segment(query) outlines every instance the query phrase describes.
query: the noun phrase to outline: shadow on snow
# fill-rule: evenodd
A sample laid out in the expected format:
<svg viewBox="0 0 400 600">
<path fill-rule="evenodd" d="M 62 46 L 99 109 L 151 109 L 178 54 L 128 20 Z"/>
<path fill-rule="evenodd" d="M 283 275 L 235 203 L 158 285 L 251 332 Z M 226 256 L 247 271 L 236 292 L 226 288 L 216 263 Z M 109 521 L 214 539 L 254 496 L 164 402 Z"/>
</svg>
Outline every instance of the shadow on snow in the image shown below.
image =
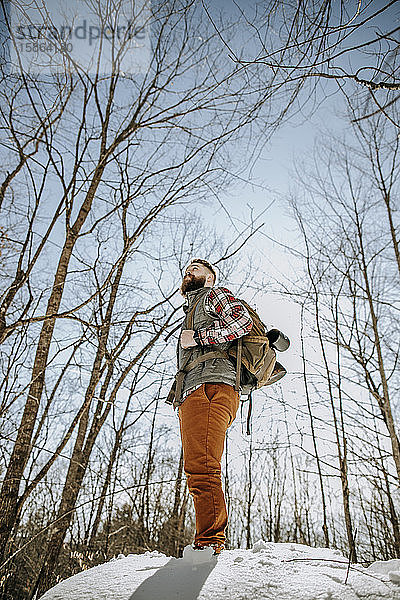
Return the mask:
<svg viewBox="0 0 400 600">
<path fill-rule="evenodd" d="M 128 600 L 196 600 L 206 580 L 211 572 L 217 564 L 217 558 L 213 557 L 209 562 L 193 565 L 180 559 L 173 558 L 165 565 L 159 568 L 156 573 L 144 581 L 135 591 Z"/>
</svg>

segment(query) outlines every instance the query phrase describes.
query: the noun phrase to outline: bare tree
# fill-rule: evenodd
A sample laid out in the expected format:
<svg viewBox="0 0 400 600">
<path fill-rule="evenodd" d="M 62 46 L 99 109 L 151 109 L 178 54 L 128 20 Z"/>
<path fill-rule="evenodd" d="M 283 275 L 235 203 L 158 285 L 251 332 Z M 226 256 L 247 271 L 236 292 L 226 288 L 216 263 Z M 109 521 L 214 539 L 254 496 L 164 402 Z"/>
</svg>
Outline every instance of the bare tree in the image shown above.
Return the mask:
<svg viewBox="0 0 400 600">
<path fill-rule="evenodd" d="M 365 121 L 357 121 L 354 126 L 355 142 L 321 146 L 313 174 L 300 177 L 306 191 L 307 205 L 296 198 L 296 216 L 304 236 L 307 273 L 311 288 L 299 287 L 298 297 L 307 302 L 311 320 L 309 327 L 315 327 L 322 350 L 324 374 L 329 390 L 342 485 L 346 526 L 352 556 L 356 557 L 349 510 L 351 493 L 349 462 L 353 462 L 353 476 L 357 477 L 362 469 L 382 460 L 382 448 L 389 452 L 391 465 L 382 471 L 379 485 L 386 503 L 393 536 L 397 540 L 397 516 L 392 499 L 393 485 L 400 475 L 398 425 L 396 421 L 396 407 L 393 401 L 399 388 L 397 373 L 399 347 L 390 332 L 397 330 L 398 252 L 398 216 L 392 203 L 398 186 L 397 127 L 380 114 Z M 365 393 L 373 399 L 379 412 L 375 413 L 364 399 Z M 366 439 L 371 455 L 365 455 Z M 357 427 L 353 418 L 360 419 Z"/>
<path fill-rule="evenodd" d="M 233 43 L 221 32 L 227 58 L 239 66 L 251 70 L 256 65 L 264 67 L 264 78 L 268 85 L 291 90 L 294 103 L 301 88 L 307 89 L 297 106 L 297 110 L 304 111 L 308 102 L 312 103 L 326 93 L 340 91 L 352 106 L 354 92 L 362 94 L 364 107 L 362 115 L 357 118 L 367 119 L 379 112 L 391 121 L 390 107 L 399 99 L 400 84 L 398 74 L 398 41 L 399 27 L 395 26 L 395 0 L 389 0 L 378 5 L 374 3 L 364 3 L 354 0 L 350 2 L 326 0 L 319 1 L 309 0 L 300 4 L 286 2 L 277 7 L 274 1 L 241 7 L 234 3 L 245 27 L 251 36 L 252 43 L 245 46 L 239 42 Z M 220 23 L 214 15 L 213 7 L 203 0 L 202 4 L 206 13 L 217 31 Z M 399 120 L 394 121 L 399 127 Z"/>
<path fill-rule="evenodd" d="M 19 177 L 29 174 L 34 190 L 38 190 L 14 276 L 4 294 L 2 320 L 5 339 L 15 337 L 21 327 L 36 322 L 41 324 L 21 418 L 4 477 L 0 503 L 0 547 L 3 554 L 22 505 L 19 489 L 25 469 L 32 454 L 32 441 L 46 383 L 46 376 L 56 331 L 61 331 L 62 323 L 87 325 L 88 335 L 97 337 L 97 350 L 85 399 L 57 452 L 61 451 L 77 427 L 75 447 L 70 464 L 70 477 L 77 485 L 66 486 L 67 504 L 60 513 L 70 510 L 76 498 L 85 469 L 77 466 L 86 463 L 98 430 L 109 412 L 98 403 L 96 411 L 97 424 L 89 428 L 89 414 L 96 389 L 102 377 L 104 394 L 113 375 L 113 357 L 107 349 L 116 299 L 124 269 L 168 209 L 206 196 L 210 184 L 216 191 L 226 181 L 229 158 L 224 149 L 257 114 L 257 91 L 248 95 L 244 78 L 226 70 L 219 58 L 217 35 L 206 33 L 193 44 L 192 32 L 195 25 L 198 31 L 197 15 L 192 3 L 159 6 L 153 21 L 153 52 L 149 71 L 136 81 L 125 78 L 116 70 L 104 78 L 100 72 L 84 75 L 79 71 L 68 77 L 55 78 L 49 95 L 42 83 L 22 72 L 18 95 L 31 98 L 34 85 L 35 96 L 29 105 L 41 128 L 34 138 L 34 155 L 25 152 L 23 163 L 4 188 L 4 210 L 11 211 Z M 48 291 L 37 306 L 32 307 L 30 285 L 35 269 L 40 270 L 44 250 L 55 225 L 59 228 L 64 219 L 60 253 L 54 253 L 54 272 L 48 277 Z M 28 262 L 37 211 L 55 181 L 59 194 L 59 203 L 32 256 Z M 122 245 L 112 260 L 106 257 L 107 246 L 119 246 L 111 239 L 100 240 L 107 230 L 117 232 L 119 226 L 122 233 Z M 7 313 L 13 310 L 17 292 L 28 297 L 16 321 L 7 324 Z M 135 312 L 119 342 L 124 349 L 132 334 L 136 318 L 150 309 Z M 76 273 L 93 272 L 92 285 L 79 284 L 78 291 L 73 282 Z M 6 129 L 20 130 L 14 125 L 18 113 L 12 110 L 4 114 Z M 43 160 L 42 176 L 39 180 L 32 166 Z M 98 267 L 104 259 L 110 268 L 98 278 Z M 13 136 L 15 147 L 31 141 Z M 35 105 L 38 96 L 45 118 L 39 115 Z M 153 341 L 160 335 L 164 325 L 160 323 L 154 332 Z M 97 239 L 97 257 L 89 244 Z M 59 540 L 54 546 L 53 564 L 60 545 Z M 94 308 L 97 300 L 100 317 Z M 113 348 L 118 356 L 118 344 Z"/>
</svg>

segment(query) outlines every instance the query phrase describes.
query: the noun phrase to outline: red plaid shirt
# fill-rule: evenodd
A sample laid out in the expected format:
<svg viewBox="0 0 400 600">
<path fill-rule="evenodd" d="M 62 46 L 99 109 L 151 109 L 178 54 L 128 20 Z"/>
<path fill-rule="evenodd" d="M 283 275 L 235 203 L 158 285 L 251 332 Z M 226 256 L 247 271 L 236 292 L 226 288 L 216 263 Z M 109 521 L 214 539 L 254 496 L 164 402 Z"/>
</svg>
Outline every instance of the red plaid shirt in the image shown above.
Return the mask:
<svg viewBox="0 0 400 600">
<path fill-rule="evenodd" d="M 205 298 L 204 305 L 206 312 L 213 316 L 217 317 L 213 324 L 206 328 L 201 328 L 197 330 L 201 344 L 204 345 L 214 345 L 232 341 L 243 336 L 251 330 L 253 323 L 251 318 L 248 312 L 241 302 L 235 298 L 231 292 L 225 288 L 220 287 L 216 288 L 212 288 Z"/>
</svg>

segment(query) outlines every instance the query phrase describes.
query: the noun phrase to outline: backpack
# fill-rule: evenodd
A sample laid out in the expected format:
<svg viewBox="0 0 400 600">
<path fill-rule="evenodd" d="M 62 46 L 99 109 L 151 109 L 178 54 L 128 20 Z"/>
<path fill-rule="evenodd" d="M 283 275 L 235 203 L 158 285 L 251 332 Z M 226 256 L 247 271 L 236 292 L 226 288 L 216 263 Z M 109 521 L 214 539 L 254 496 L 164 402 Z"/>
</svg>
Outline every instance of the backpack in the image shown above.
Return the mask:
<svg viewBox="0 0 400 600">
<path fill-rule="evenodd" d="M 254 390 L 277 382 L 288 372 L 276 359 L 276 350 L 283 351 L 289 349 L 290 341 L 284 334 L 277 329 L 268 330 L 255 310 L 244 301 L 240 300 L 249 313 L 253 321 L 253 326 L 250 332 L 231 344 L 227 354 L 236 365 L 236 389 L 241 388 L 242 394 L 249 395 Z"/>
<path fill-rule="evenodd" d="M 236 366 L 236 377 L 235 390 L 241 390 L 243 394 L 249 396 L 250 402 L 248 420 L 248 431 L 251 412 L 251 392 L 263 386 L 275 383 L 283 377 L 287 371 L 276 359 L 276 350 L 283 351 L 289 348 L 290 342 L 288 338 L 277 329 L 267 330 L 256 311 L 243 300 L 239 300 L 247 309 L 253 321 L 253 325 L 250 332 L 233 342 L 226 353 L 219 350 L 207 352 L 182 366 L 175 376 L 175 380 L 165 402 L 171 405 L 180 398 L 184 378 L 187 373 L 201 363 L 214 358 L 229 358 Z M 199 300 L 194 306 L 188 316 L 188 328 L 192 330 L 194 313 Z"/>
</svg>

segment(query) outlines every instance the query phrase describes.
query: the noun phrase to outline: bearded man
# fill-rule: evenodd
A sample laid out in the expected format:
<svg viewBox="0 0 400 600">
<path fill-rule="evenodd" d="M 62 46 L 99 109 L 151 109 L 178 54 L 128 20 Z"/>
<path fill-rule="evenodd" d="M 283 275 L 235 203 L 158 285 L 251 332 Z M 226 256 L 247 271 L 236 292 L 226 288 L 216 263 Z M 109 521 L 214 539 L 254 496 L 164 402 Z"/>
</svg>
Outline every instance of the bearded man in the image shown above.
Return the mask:
<svg viewBox="0 0 400 600">
<path fill-rule="evenodd" d="M 189 491 L 193 498 L 196 518 L 196 532 L 193 547 L 197 551 L 211 546 L 217 556 L 224 548 L 228 518 L 221 478 L 221 460 L 224 448 L 226 431 L 235 419 L 240 400 L 240 391 L 236 388 L 236 368 L 227 355 L 227 351 L 232 342 L 251 331 L 253 322 L 247 310 L 228 289 L 214 286 L 216 279 L 215 269 L 204 259 L 196 259 L 186 268 L 180 290 L 186 301 L 185 311 L 186 316 L 182 326 L 178 346 L 178 370 L 173 404 L 178 410 L 184 459 L 184 467 Z"/>
</svg>

